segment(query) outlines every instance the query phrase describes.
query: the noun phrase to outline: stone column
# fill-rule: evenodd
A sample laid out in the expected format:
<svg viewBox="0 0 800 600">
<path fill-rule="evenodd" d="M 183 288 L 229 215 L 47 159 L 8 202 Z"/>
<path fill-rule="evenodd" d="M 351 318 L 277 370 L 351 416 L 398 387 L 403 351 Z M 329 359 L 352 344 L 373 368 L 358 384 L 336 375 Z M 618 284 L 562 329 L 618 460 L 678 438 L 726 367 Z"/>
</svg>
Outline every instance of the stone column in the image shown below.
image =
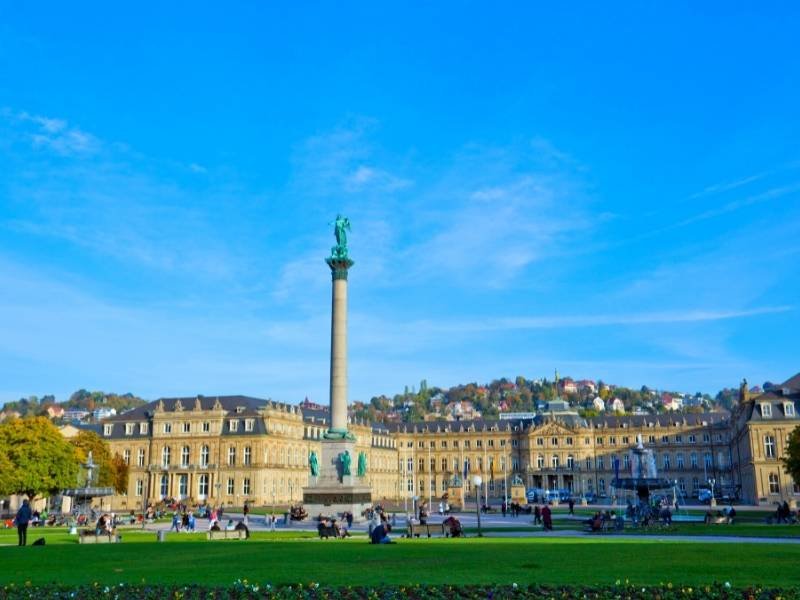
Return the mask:
<svg viewBox="0 0 800 600">
<path fill-rule="evenodd" d="M 330 388 L 330 407 L 331 421 L 329 429 L 325 437 L 329 439 L 336 439 L 349 438 L 347 418 L 347 280 L 349 268 L 353 265 L 353 261 L 348 258 L 329 258 L 325 260 L 331 269 L 332 275 L 332 306 L 331 339 Z"/>
</svg>

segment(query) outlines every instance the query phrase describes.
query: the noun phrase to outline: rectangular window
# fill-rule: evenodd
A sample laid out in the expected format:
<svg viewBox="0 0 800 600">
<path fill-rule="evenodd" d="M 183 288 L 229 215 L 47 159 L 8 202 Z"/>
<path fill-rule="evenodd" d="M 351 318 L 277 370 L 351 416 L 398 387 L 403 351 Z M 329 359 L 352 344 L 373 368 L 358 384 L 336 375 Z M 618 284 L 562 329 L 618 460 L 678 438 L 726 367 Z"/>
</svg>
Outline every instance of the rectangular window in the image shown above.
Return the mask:
<svg viewBox="0 0 800 600">
<path fill-rule="evenodd" d="M 764 446 L 765 454 L 766 458 L 775 458 L 775 449 L 776 445 L 774 436 L 764 436 Z"/>
<path fill-rule="evenodd" d="M 130 451 L 129 449 L 125 449 L 123 453 L 123 459 L 125 464 L 128 465 L 130 464 Z"/>
<path fill-rule="evenodd" d="M 191 423 L 189 422 L 183 422 L 182 425 L 182 432 L 185 433 L 190 433 L 191 429 Z"/>
<path fill-rule="evenodd" d="M 446 458 L 442 458 L 441 461 L 441 470 L 445 472 L 447 471 L 447 460 Z"/>
<path fill-rule="evenodd" d="M 238 419 L 230 419 L 229 422 L 229 431 L 233 432 L 238 431 L 238 426 L 239 422 Z"/>
<path fill-rule="evenodd" d="M 500 442 L 500 447 L 505 447 L 506 445 L 506 441 L 505 439 L 501 439 Z"/>
<path fill-rule="evenodd" d="M 440 444 L 441 448 L 446 449 L 448 445 L 447 442 L 447 440 L 442 440 Z"/>
<path fill-rule="evenodd" d="M 703 441 L 703 443 L 710 443 L 711 437 L 710 439 L 710 435 L 708 433 L 704 433 L 702 437 Z"/>
<path fill-rule="evenodd" d="M 515 457 L 516 458 L 512 458 L 512 470 L 514 471 L 518 471 L 519 469 L 519 459 Z"/>
<path fill-rule="evenodd" d="M 479 439 L 477 440 L 476 441 L 476 447 L 478 448 L 482 448 L 482 441 L 483 440 Z"/>
<path fill-rule="evenodd" d="M 543 439 L 542 437 L 538 437 L 536 441 L 536 445 L 539 446 L 543 446 L 544 444 Z"/>
<path fill-rule="evenodd" d="M 691 434 L 688 437 L 688 443 L 693 444 L 697 441 L 696 440 L 695 435 Z"/>
<path fill-rule="evenodd" d="M 163 433 L 168 434 L 172 432 L 172 423 L 164 423 L 163 426 Z"/>
<path fill-rule="evenodd" d="M 206 433 L 210 432 L 210 422 L 203 422 L 202 425 L 202 432 Z"/>
<path fill-rule="evenodd" d="M 135 495 L 141 497 L 143 494 L 143 482 L 140 478 L 136 480 Z"/>
<path fill-rule="evenodd" d="M 254 419 L 246 419 L 245 422 L 245 431 L 248 432 L 252 432 L 254 428 Z"/>
<path fill-rule="evenodd" d="M 683 469 L 684 467 L 684 458 L 683 454 L 677 454 L 676 457 L 676 465 L 678 469 Z"/>
<path fill-rule="evenodd" d="M 762 417 L 767 418 L 771 418 L 772 414 L 771 408 L 772 408 L 770 404 L 764 403 L 761 406 Z"/>
<path fill-rule="evenodd" d="M 675 442 L 678 443 L 682 443 L 682 436 L 680 435 L 675 435 Z"/>
<path fill-rule="evenodd" d="M 668 443 L 668 436 L 665 435 L 661 437 L 661 443 L 666 444 Z"/>
<path fill-rule="evenodd" d="M 603 437 L 597 437 L 596 440 L 596 445 L 603 445 L 604 441 L 603 442 Z"/>
<path fill-rule="evenodd" d="M 795 415 L 795 408 L 793 404 L 789 403 L 785 403 L 784 406 L 785 415 L 788 417 L 794 417 Z"/>
<path fill-rule="evenodd" d="M 113 430 L 113 424 L 105 424 L 104 427 L 104 434 L 105 436 L 109 436 L 112 434 Z"/>
<path fill-rule="evenodd" d="M 251 448 L 248 446 L 244 448 L 243 460 L 243 464 L 246 465 L 250 465 L 251 463 Z"/>
<path fill-rule="evenodd" d="M 513 439 L 512 442 L 512 446 L 513 448 L 517 448 L 518 446 L 518 441 L 517 439 Z"/>
<path fill-rule="evenodd" d="M 698 468 L 698 464 L 697 455 L 696 453 L 691 453 L 690 456 L 690 462 L 691 468 L 695 469 Z"/>
<path fill-rule="evenodd" d="M 628 445 L 630 442 L 629 437 L 627 436 L 623 436 L 622 441 L 622 442 L 624 445 Z"/>
<path fill-rule="evenodd" d="M 770 473 L 768 477 L 769 483 L 769 494 L 780 494 L 780 488 L 778 475 L 774 473 Z"/>
<path fill-rule="evenodd" d="M 464 448 L 466 449 L 470 448 L 470 440 L 464 440 Z"/>
<path fill-rule="evenodd" d="M 208 495 L 209 478 L 207 474 L 200 474 L 198 482 L 198 495 L 202 498 Z"/>
<path fill-rule="evenodd" d="M 569 446 L 573 446 L 573 438 L 571 437 L 567 437 L 566 440 L 566 445 Z"/>
<path fill-rule="evenodd" d="M 616 436 L 610 436 L 609 439 L 609 444 L 612 445 L 616 445 L 617 441 L 617 440 Z"/>
<path fill-rule="evenodd" d="M 407 472 L 413 472 L 413 460 L 412 458 L 408 458 L 407 461 Z"/>
<path fill-rule="evenodd" d="M 125 434 L 128 435 L 133 435 L 134 431 L 134 423 L 126 423 L 125 426 Z"/>
<path fill-rule="evenodd" d="M 230 446 L 228 452 L 228 465 L 235 465 L 236 461 L 236 448 L 232 446 Z"/>
<path fill-rule="evenodd" d="M 228 478 L 227 481 L 227 485 L 226 489 L 227 495 L 232 495 L 234 494 L 235 484 L 234 478 Z"/>
<path fill-rule="evenodd" d="M 137 466 L 142 467 L 144 466 L 145 462 L 145 450 L 141 448 L 137 450 Z"/>
<path fill-rule="evenodd" d="M 455 448 L 459 448 L 459 440 L 454 440 L 453 443 L 453 447 Z"/>
<path fill-rule="evenodd" d="M 493 448 L 494 446 L 494 441 L 493 439 L 489 439 L 488 442 L 488 447 Z"/>
<path fill-rule="evenodd" d="M 249 495 L 251 492 L 251 483 L 250 478 L 244 478 L 243 481 L 242 489 L 242 493 L 245 495 Z"/>
<path fill-rule="evenodd" d="M 140 435 L 144 435 L 148 433 L 149 425 L 148 423 L 140 423 L 139 426 L 139 431 Z"/>
</svg>

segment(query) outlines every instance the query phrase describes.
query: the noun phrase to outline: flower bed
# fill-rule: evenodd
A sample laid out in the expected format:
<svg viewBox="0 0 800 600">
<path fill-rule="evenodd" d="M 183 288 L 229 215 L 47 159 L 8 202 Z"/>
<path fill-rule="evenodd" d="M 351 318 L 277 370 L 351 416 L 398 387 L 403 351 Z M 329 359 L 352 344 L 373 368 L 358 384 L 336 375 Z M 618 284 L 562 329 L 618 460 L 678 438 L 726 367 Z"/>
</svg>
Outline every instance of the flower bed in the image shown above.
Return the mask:
<svg viewBox="0 0 800 600">
<path fill-rule="evenodd" d="M 0 588 L 0 600 L 70 600 L 75 599 L 154 600 L 158 599 L 185 600 L 205 599 L 226 600 L 272 599 L 277 600 L 362 600 L 416 599 L 421 600 L 476 599 L 597 600 L 800 600 L 800 589 L 735 588 L 726 583 L 695 587 L 674 585 L 670 583 L 654 586 L 636 586 L 629 583 L 618 583 L 612 586 L 566 586 L 555 587 L 532 585 L 431 585 L 366 587 L 356 586 L 328 587 L 313 583 L 290 586 L 274 586 L 238 580 L 228 587 L 131 584 L 103 585 L 98 583 L 74 587 L 55 585 L 39 586 L 10 584 Z"/>
</svg>

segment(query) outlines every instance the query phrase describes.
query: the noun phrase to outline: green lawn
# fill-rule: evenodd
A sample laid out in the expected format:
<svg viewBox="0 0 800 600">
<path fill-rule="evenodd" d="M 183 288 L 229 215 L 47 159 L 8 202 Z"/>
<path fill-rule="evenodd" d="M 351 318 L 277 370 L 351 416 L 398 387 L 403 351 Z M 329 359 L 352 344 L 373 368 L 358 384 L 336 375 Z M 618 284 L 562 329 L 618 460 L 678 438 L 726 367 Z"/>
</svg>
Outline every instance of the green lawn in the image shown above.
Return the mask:
<svg viewBox="0 0 800 600">
<path fill-rule="evenodd" d="M 793 568 L 800 560 L 800 545 L 762 544 L 719 544 L 661 541 L 651 539 L 621 540 L 611 536 L 579 539 L 545 538 L 500 539 L 491 538 L 399 540 L 394 546 L 369 546 L 363 536 L 346 541 L 303 539 L 301 532 L 260 533 L 248 541 L 205 541 L 201 535 L 173 534 L 167 543 L 154 543 L 155 533 L 123 532 L 123 543 L 114 545 L 79 545 L 62 532 L 48 531 L 46 547 L 0 547 L 0 583 L 117 583 L 122 582 L 228 584 L 239 578 L 276 584 L 314 581 L 333 585 L 395 583 L 489 583 L 612 584 L 618 579 L 649 585 L 665 582 L 693 584 L 727 581 L 740 586 L 756 584 L 786 587 L 800 585 L 800 570 Z M 12 532 L 1 532 L 0 543 L 13 543 Z"/>
</svg>

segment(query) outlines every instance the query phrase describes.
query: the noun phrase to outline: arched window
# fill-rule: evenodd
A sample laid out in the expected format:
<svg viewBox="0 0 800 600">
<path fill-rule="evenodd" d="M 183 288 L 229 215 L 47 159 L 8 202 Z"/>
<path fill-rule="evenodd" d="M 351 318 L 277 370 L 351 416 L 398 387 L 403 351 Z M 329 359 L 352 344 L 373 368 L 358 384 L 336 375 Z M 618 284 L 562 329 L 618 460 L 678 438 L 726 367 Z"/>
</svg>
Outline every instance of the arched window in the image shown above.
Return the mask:
<svg viewBox="0 0 800 600">
<path fill-rule="evenodd" d="M 558 455 L 553 454 L 551 458 L 551 467 L 555 469 L 559 468 L 559 459 Z"/>
<path fill-rule="evenodd" d="M 189 465 L 189 455 L 190 451 L 189 446 L 183 446 L 181 452 L 181 466 L 185 466 L 184 467 Z"/>
<path fill-rule="evenodd" d="M 537 466 L 539 469 L 543 469 L 544 467 L 545 460 L 543 455 L 538 455 L 537 458 Z"/>
<path fill-rule="evenodd" d="M 209 460 L 209 446 L 205 445 L 201 447 L 200 462 L 201 467 L 207 467 Z"/>
<path fill-rule="evenodd" d="M 574 458 L 571 454 L 567 456 L 567 468 L 571 470 L 574 469 Z"/>
</svg>

